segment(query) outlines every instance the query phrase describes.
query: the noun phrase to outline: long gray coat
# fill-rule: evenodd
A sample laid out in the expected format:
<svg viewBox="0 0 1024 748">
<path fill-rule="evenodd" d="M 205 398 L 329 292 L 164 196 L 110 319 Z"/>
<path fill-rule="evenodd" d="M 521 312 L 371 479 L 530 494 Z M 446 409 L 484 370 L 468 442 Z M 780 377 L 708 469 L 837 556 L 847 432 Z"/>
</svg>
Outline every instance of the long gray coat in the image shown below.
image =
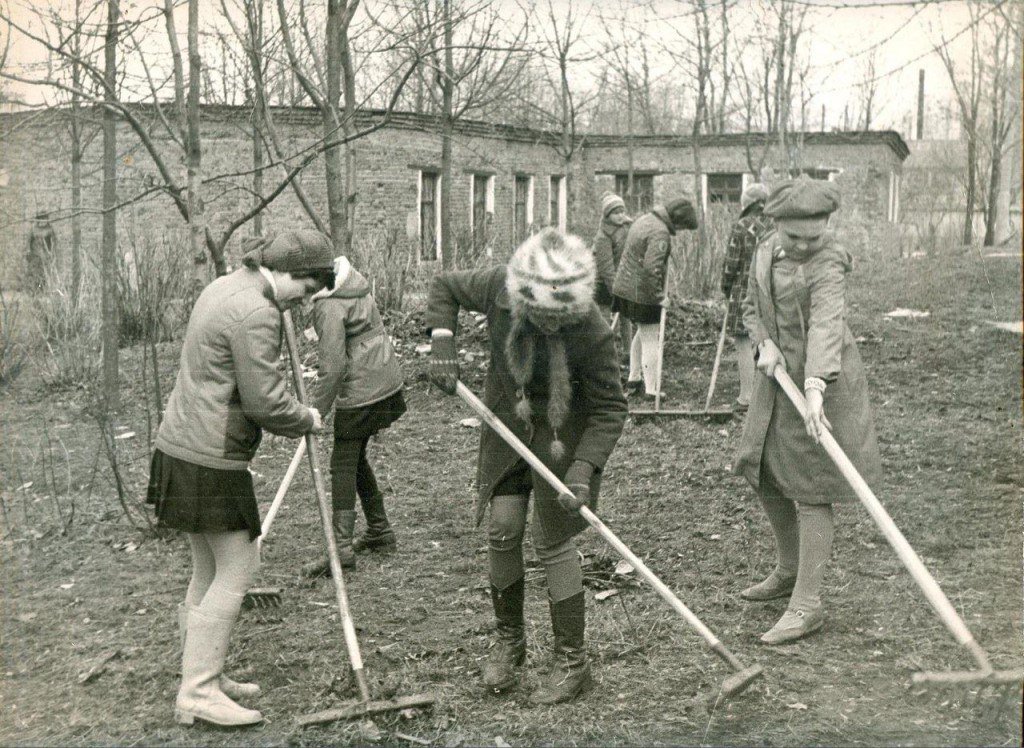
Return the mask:
<svg viewBox="0 0 1024 748">
<path fill-rule="evenodd" d="M 819 377 L 828 383 L 824 398 L 824 413 L 833 426 L 833 436 L 868 483 L 877 485 L 882 471 L 864 369 L 855 340 L 845 321 L 845 277 L 852 267 L 850 255 L 829 235 L 821 249 L 803 261 L 788 256 L 772 261 L 780 246 L 779 234 L 772 232 L 757 249 L 751 267 L 744 305 L 744 323 L 755 347 L 770 337 L 784 353 L 789 375 L 802 388 L 805 377 Z M 767 470 L 785 497 L 803 503 L 836 503 L 856 500 L 856 496 L 823 449 L 807 436 L 802 418 L 777 383 L 758 371 L 735 467 L 756 489 Z"/>
<path fill-rule="evenodd" d="M 613 335 L 595 304 L 584 321 L 562 330 L 572 385 L 570 412 L 558 434 L 566 449 L 561 460 L 550 454 L 553 434 L 546 417 L 546 392 L 530 392 L 533 416 L 529 424 L 515 415 L 516 387 L 506 359 L 505 346 L 511 324 L 511 308 L 505 286 L 506 267 L 443 273 L 436 277 L 430 292 L 426 322 L 428 329 L 439 328 L 456 329 L 459 308 L 487 314 L 490 349 L 490 364 L 485 384 L 484 403 L 561 479 L 574 460 L 584 460 L 596 468 L 590 489 L 595 501 L 600 484 L 600 473 L 619 439 L 628 413 L 620 382 Z M 520 461 L 516 452 L 493 430 L 484 425 L 481 430 L 478 471 L 477 523 L 481 521 L 496 488 Z M 541 478 L 534 476 L 534 516 L 545 544 L 555 545 L 588 526 L 578 514 L 564 511 L 555 499 L 556 493 Z M 546 372 L 546 346 L 538 346 L 537 369 Z"/>
</svg>

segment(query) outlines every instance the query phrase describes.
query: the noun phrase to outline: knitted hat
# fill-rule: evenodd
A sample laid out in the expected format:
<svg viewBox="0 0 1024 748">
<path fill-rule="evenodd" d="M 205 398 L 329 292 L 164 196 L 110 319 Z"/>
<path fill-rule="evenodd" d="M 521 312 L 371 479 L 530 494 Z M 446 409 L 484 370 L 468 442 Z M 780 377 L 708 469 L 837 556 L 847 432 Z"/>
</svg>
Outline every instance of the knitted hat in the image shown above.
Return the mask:
<svg viewBox="0 0 1024 748">
<path fill-rule="evenodd" d="M 766 215 L 778 219 L 825 218 L 840 207 L 840 194 L 835 185 L 830 182 L 803 177 L 798 179 L 784 182 L 775 188 L 769 197 L 764 210 Z"/>
<path fill-rule="evenodd" d="M 768 198 L 768 191 L 765 185 L 760 183 L 752 183 L 743 190 L 740 201 L 741 205 L 741 211 L 745 211 L 749 207 L 755 203 L 760 202 L 765 202 Z"/>
<path fill-rule="evenodd" d="M 602 218 L 607 218 L 612 211 L 619 208 L 625 210 L 625 204 L 623 199 L 616 194 L 607 191 L 602 197 L 601 204 Z"/>
<path fill-rule="evenodd" d="M 669 217 L 676 229 L 689 230 L 694 230 L 698 228 L 698 223 L 693 198 L 686 193 L 668 202 L 665 206 L 666 211 Z"/>
<path fill-rule="evenodd" d="M 334 270 L 334 248 L 329 238 L 320 232 L 312 230 L 290 230 L 271 237 L 256 237 L 247 241 L 243 246 L 244 254 L 241 262 L 249 268 L 255 269 L 261 266 L 281 272 L 294 272 L 318 270 Z"/>
<path fill-rule="evenodd" d="M 572 316 L 584 313 L 589 309 L 594 297 L 596 270 L 593 255 L 580 238 L 549 227 L 524 241 L 510 259 L 506 279 L 506 288 L 513 306 L 520 305 L 549 314 Z"/>
</svg>

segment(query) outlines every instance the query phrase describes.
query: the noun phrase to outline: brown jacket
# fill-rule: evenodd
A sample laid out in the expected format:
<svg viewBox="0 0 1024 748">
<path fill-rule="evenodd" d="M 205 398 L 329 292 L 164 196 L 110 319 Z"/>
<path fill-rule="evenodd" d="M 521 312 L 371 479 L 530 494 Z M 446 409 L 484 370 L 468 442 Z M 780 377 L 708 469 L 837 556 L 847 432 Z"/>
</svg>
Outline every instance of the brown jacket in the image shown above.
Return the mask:
<svg viewBox="0 0 1024 748">
<path fill-rule="evenodd" d="M 832 424 L 834 437 L 869 484 L 877 483 L 882 472 L 864 368 L 853 336 L 845 321 L 845 282 L 852 265 L 850 254 L 829 234 L 822 248 L 804 260 L 776 256 L 780 249 L 779 235 L 773 231 L 757 249 L 751 266 L 744 306 L 744 323 L 754 347 L 770 337 L 779 347 L 785 357 L 788 373 L 800 388 L 807 377 L 818 377 L 828 383 L 824 398 L 824 412 Z M 785 498 L 808 503 L 855 502 L 856 496 L 821 447 L 807 436 L 802 418 L 775 381 L 758 371 L 735 467 L 757 489 L 761 484 L 762 471 L 767 469 Z"/>
<path fill-rule="evenodd" d="M 319 374 L 310 401 L 325 417 L 333 406 L 340 410 L 355 410 L 385 399 L 402 388 L 403 378 L 394 350 L 365 277 L 345 262 L 333 289 L 317 296 L 314 306 L 313 323 L 319 339 Z"/>
<path fill-rule="evenodd" d="M 627 417 L 627 407 L 620 383 L 613 335 L 595 304 L 585 320 L 560 332 L 564 339 L 572 387 L 570 412 L 558 435 L 565 445 L 565 455 L 559 460 L 551 455 L 552 430 L 546 420 L 546 392 L 531 393 L 534 416 L 529 424 L 515 415 L 516 387 L 506 359 L 505 345 L 511 325 L 511 309 L 505 285 L 506 267 L 479 270 L 450 272 L 437 275 L 430 292 L 426 321 L 428 328 L 456 329 L 459 309 L 486 313 L 490 342 L 490 363 L 485 384 L 484 403 L 561 478 L 575 459 L 591 463 L 597 469 L 591 487 L 595 500 L 600 481 L 600 473 L 618 441 Z M 520 462 L 517 454 L 498 434 L 485 425 L 482 429 L 478 463 L 478 524 L 502 479 Z M 542 537 L 552 545 L 588 526 L 577 513 L 571 515 L 560 508 L 546 483 L 535 484 L 535 515 L 540 517 Z M 543 371 L 546 364 L 537 364 Z"/>
<path fill-rule="evenodd" d="M 201 293 L 192 310 L 184 338 L 177 376 L 154 445 L 165 454 L 195 464 L 218 469 L 245 470 L 258 448 L 264 428 L 276 434 L 296 438 L 308 432 L 314 423 L 311 411 L 288 393 L 279 363 L 282 347 L 282 313 L 270 299 L 269 286 L 258 271 L 242 268 L 213 281 Z"/>
</svg>

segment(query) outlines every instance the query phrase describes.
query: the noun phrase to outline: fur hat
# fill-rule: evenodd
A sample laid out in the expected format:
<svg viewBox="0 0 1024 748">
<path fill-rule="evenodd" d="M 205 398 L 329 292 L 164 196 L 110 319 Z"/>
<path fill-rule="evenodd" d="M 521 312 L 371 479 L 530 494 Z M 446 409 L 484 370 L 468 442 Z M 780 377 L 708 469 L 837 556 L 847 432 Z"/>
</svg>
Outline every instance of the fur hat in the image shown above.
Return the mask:
<svg viewBox="0 0 1024 748">
<path fill-rule="evenodd" d="M 765 214 L 776 219 L 792 219 L 825 218 L 840 207 L 840 194 L 835 185 L 830 182 L 803 178 L 785 181 L 773 190 L 765 207 Z"/>
<path fill-rule="evenodd" d="M 512 306 L 522 306 L 548 314 L 574 316 L 584 313 L 588 310 L 594 298 L 596 271 L 593 255 L 580 238 L 549 227 L 524 241 L 509 260 L 506 287 Z"/>
<path fill-rule="evenodd" d="M 619 208 L 625 210 L 625 204 L 623 199 L 616 194 L 607 191 L 602 197 L 601 203 L 602 219 L 607 218 L 612 211 Z"/>
<path fill-rule="evenodd" d="M 675 228 L 685 230 L 694 230 L 698 228 L 698 222 L 693 198 L 686 193 L 668 202 L 665 206 L 666 211 Z"/>
<path fill-rule="evenodd" d="M 763 184 L 756 182 L 750 184 L 743 190 L 740 201 L 741 207 L 741 211 L 745 211 L 752 205 L 758 202 L 765 202 L 768 197 L 768 192 L 767 187 Z"/>
<path fill-rule="evenodd" d="M 334 249 L 330 239 L 325 235 L 315 230 L 290 230 L 271 237 L 256 237 L 247 241 L 243 246 L 244 253 L 242 263 L 253 270 L 261 266 L 281 272 L 292 272 L 322 270 L 334 270 Z"/>
</svg>

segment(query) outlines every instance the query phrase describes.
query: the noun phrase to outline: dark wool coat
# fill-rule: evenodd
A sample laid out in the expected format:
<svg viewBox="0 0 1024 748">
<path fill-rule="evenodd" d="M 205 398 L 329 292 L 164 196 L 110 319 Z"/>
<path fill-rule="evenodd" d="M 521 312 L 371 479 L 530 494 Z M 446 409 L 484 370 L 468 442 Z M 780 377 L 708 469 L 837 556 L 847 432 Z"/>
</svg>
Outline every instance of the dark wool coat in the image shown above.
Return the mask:
<svg viewBox="0 0 1024 748">
<path fill-rule="evenodd" d="M 594 240 L 593 248 L 597 273 L 597 281 L 595 293 L 595 301 L 601 306 L 610 306 L 612 302 L 612 290 L 618 266 L 624 249 L 629 226 L 616 224 L 603 219 Z"/>
<path fill-rule="evenodd" d="M 789 375 L 801 389 L 806 377 L 818 377 L 828 383 L 824 396 L 824 413 L 833 426 L 832 434 L 868 484 L 877 484 L 882 472 L 864 368 L 853 336 L 845 321 L 845 279 L 852 266 L 850 254 L 829 234 L 821 249 L 802 261 L 786 256 L 772 261 L 780 249 L 780 237 L 774 232 L 757 248 L 748 280 L 748 291 L 744 301 L 744 321 L 755 347 L 770 337 L 784 353 Z M 766 470 L 786 498 L 805 503 L 831 503 L 855 501 L 857 497 L 823 449 L 807 436 L 803 420 L 777 383 L 758 370 L 735 468 L 757 489 Z"/>
<path fill-rule="evenodd" d="M 757 202 L 747 208 L 733 226 L 728 243 L 723 268 L 721 287 L 728 304 L 729 322 L 727 328 L 728 333 L 734 336 L 747 334 L 742 319 L 743 315 L 742 304 L 747 288 L 747 281 L 751 259 L 758 245 L 773 230 L 773 220 L 763 214 L 763 203 Z"/>
<path fill-rule="evenodd" d="M 547 420 L 547 347 L 538 341 L 535 377 L 527 389 L 533 412 L 530 424 L 515 415 L 516 387 L 506 359 L 505 345 L 513 319 L 505 285 L 506 267 L 444 273 L 436 276 L 430 292 L 426 319 L 427 329 L 444 328 L 456 331 L 458 312 L 462 309 L 486 313 L 490 340 L 490 361 L 482 401 L 561 479 L 574 460 L 583 460 L 596 467 L 591 486 L 595 500 L 602 470 L 618 440 L 627 416 L 627 405 L 621 388 L 612 332 L 595 304 L 583 321 L 562 330 L 572 388 L 569 414 L 557 434 L 566 447 L 561 460 L 551 455 L 552 431 Z M 498 485 L 521 462 L 517 453 L 494 431 L 483 424 L 478 459 L 478 490 L 476 519 L 479 524 Z M 545 544 L 552 545 L 563 541 L 588 526 L 578 514 L 564 511 L 555 499 L 555 493 L 541 478 L 534 476 L 534 516 Z"/>
<path fill-rule="evenodd" d="M 403 378 L 394 350 L 365 277 L 349 266 L 346 273 L 337 279 L 334 290 L 315 298 L 313 324 L 319 339 L 319 373 L 309 402 L 326 416 L 333 404 L 339 411 L 359 409 L 386 399 L 402 388 Z"/>
<path fill-rule="evenodd" d="M 671 237 L 676 231 L 663 206 L 655 206 L 652 211 L 638 218 L 629 228 L 622 256 L 613 286 L 613 294 L 623 299 L 647 305 L 661 305 L 667 265 L 671 251 Z"/>
</svg>

